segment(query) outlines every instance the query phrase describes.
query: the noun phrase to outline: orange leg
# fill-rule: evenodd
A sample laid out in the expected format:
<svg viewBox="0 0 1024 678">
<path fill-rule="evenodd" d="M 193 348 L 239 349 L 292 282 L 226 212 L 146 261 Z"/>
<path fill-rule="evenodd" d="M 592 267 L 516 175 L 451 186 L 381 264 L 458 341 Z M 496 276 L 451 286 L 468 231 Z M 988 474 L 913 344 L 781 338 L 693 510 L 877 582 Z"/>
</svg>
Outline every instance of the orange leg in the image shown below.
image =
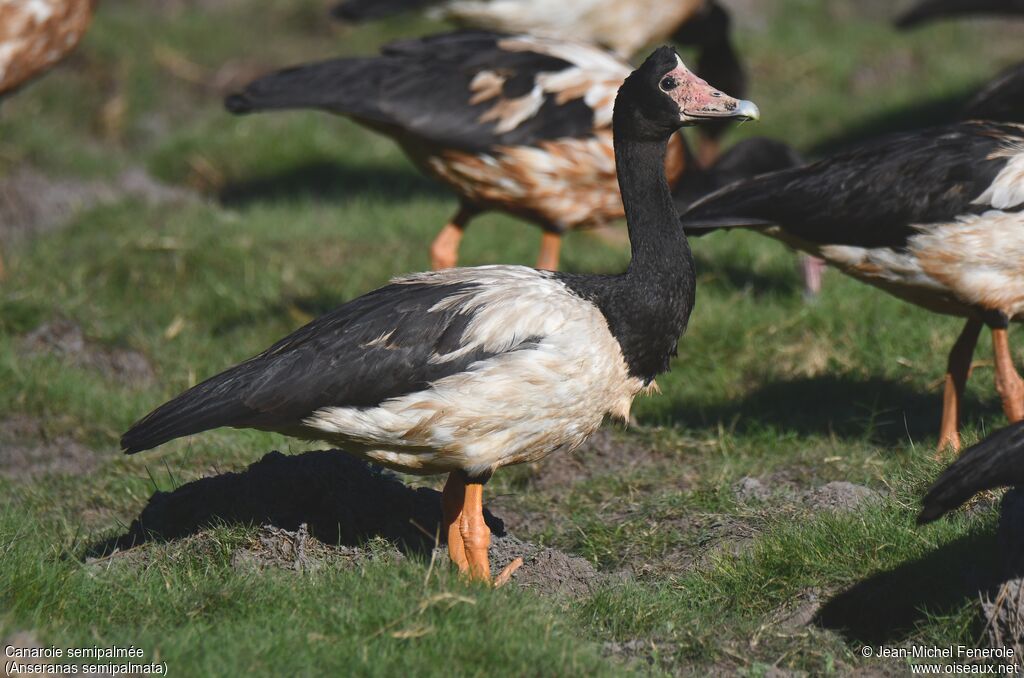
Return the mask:
<svg viewBox="0 0 1024 678">
<path fill-rule="evenodd" d="M 450 558 L 463 574 L 468 571 L 469 566 L 460 529 L 460 522 L 465 492 L 465 484 L 462 473 L 458 471 L 453 471 L 449 475 L 442 492 L 442 514 Z"/>
<path fill-rule="evenodd" d="M 432 269 L 437 270 L 455 267 L 457 263 L 460 244 L 467 223 L 478 211 L 463 205 L 448 224 L 444 226 L 432 243 L 430 250 L 430 254 Z"/>
<path fill-rule="evenodd" d="M 1024 383 L 1013 365 L 1013 360 L 1009 346 L 1007 328 L 992 328 L 993 347 L 995 360 L 995 374 L 996 388 L 1002 398 L 1004 411 L 1009 421 L 1013 423 L 1024 419 Z"/>
<path fill-rule="evenodd" d="M 972 357 L 982 325 L 981 319 L 969 318 L 949 354 L 944 389 L 942 418 L 938 446 L 936 452 L 937 459 L 947 447 L 955 452 L 960 450 L 959 431 L 963 393 L 970 372 Z"/>
<path fill-rule="evenodd" d="M 561 234 L 544 231 L 542 237 L 540 253 L 538 257 L 537 266 L 538 269 L 549 270 L 554 271 L 558 270 L 561 241 Z"/>
<path fill-rule="evenodd" d="M 710 168 L 717 160 L 720 154 L 720 144 L 718 140 L 703 136 L 698 139 L 697 150 L 698 161 L 702 168 Z"/>
<path fill-rule="evenodd" d="M 491 582 L 488 553 L 490 542 L 490 531 L 484 520 L 482 502 L 483 484 L 478 482 L 465 482 L 463 492 L 463 502 L 458 521 L 459 530 L 464 547 L 465 556 L 468 563 L 468 575 L 472 580 Z M 495 585 L 500 586 L 507 582 L 513 572 L 523 564 L 522 558 L 516 558 L 496 578 Z"/>
</svg>

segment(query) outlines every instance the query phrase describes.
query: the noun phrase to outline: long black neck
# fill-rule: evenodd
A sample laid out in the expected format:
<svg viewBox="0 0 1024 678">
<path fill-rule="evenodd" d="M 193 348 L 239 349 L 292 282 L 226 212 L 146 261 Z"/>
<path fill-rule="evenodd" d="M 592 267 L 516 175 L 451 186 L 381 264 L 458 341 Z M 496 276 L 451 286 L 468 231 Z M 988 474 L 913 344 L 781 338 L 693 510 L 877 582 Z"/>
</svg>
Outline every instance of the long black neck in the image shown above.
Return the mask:
<svg viewBox="0 0 1024 678">
<path fill-rule="evenodd" d="M 683 230 L 678 225 L 678 215 L 665 173 L 665 161 L 668 139 L 648 140 L 635 140 L 627 138 L 617 138 L 614 146 L 619 186 L 624 206 L 632 257 L 626 274 L 634 279 L 664 283 L 681 282 L 694 276 L 692 254 Z"/>
<path fill-rule="evenodd" d="M 615 149 L 618 177 L 630 238 L 632 257 L 627 272 L 616 276 L 563 276 L 567 285 L 599 307 L 618 343 L 631 374 L 649 383 L 658 374 L 667 370 L 694 305 L 695 275 L 693 257 L 679 222 L 665 174 L 664 161 L 668 138 L 635 138 L 621 132 L 621 124 L 616 124 Z"/>
</svg>

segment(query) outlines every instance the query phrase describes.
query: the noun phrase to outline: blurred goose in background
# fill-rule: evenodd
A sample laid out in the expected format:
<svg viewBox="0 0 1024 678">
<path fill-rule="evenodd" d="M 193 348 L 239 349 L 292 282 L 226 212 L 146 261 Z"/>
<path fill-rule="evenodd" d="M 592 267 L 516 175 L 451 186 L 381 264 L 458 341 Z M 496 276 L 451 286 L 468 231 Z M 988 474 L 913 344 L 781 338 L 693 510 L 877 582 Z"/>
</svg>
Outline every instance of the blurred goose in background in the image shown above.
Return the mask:
<svg viewBox="0 0 1024 678">
<path fill-rule="evenodd" d="M 1008 323 L 1024 317 L 1024 126 L 991 122 L 965 122 L 918 132 L 894 135 L 818 162 L 737 182 L 696 202 L 681 218 L 691 236 L 728 228 L 751 228 L 819 257 L 853 277 L 934 312 L 966 317 L 965 327 L 949 355 L 939 447 L 959 448 L 959 420 L 962 396 L 982 324 L 991 327 L 995 357 L 995 382 L 1007 417 L 1012 423 L 1024 419 L 1024 385 L 1014 366 L 1007 338 Z"/>
<path fill-rule="evenodd" d="M 964 504 L 977 493 L 995 488 L 1024 485 L 1024 421 L 1001 429 L 965 451 L 958 459 L 948 466 L 930 488 L 922 501 L 923 507 L 918 517 L 918 524 L 925 524 L 933 521 Z"/>
<path fill-rule="evenodd" d="M 915 28 L 923 24 L 942 19 L 976 15 L 1024 15 L 1024 0 L 923 0 L 899 16 L 895 21 L 895 25 L 902 29 L 908 29 Z"/>
<path fill-rule="evenodd" d="M 336 59 L 297 66 L 258 79 L 225 100 L 228 111 L 239 113 L 285 109 L 319 109 L 346 116 L 395 140 L 421 171 L 443 183 L 459 195 L 459 208 L 429 248 L 434 269 L 456 266 L 461 237 L 469 221 L 482 211 L 497 210 L 519 216 L 544 230 L 537 267 L 550 270 L 558 269 L 561 237 L 567 230 L 602 226 L 625 215 L 617 187 L 611 123 L 614 94 L 631 69 L 617 57 L 594 46 L 541 37 L 464 31 L 393 43 L 382 48 L 380 56 Z M 714 172 L 697 169 L 680 134 L 670 140 L 665 162 L 670 185 L 715 185 Z M 730 162 L 734 176 L 741 157 L 751 158 L 748 175 L 792 165 L 792 158 L 783 145 L 750 140 Z M 705 124 L 723 119 L 709 114 Z"/>
<path fill-rule="evenodd" d="M 345 0 L 331 10 L 334 17 L 350 22 L 372 20 L 403 12 L 429 9 L 432 15 L 461 27 L 505 33 L 520 33 L 601 46 L 614 52 L 622 59 L 627 59 L 646 46 L 668 40 L 699 49 L 696 73 L 703 79 L 736 96 L 744 96 L 747 89 L 746 75 L 731 40 L 731 19 L 729 13 L 714 0 Z M 697 154 L 703 165 L 708 166 L 717 158 L 721 136 L 727 128 L 727 123 L 719 121 L 701 127 Z"/>
<path fill-rule="evenodd" d="M 1024 61 L 1006 69 L 974 95 L 965 107 L 962 115 L 963 119 L 993 120 L 1007 122 L 1024 123 Z"/>
<path fill-rule="evenodd" d="M 76 47 L 90 24 L 96 0 L 0 0 L 0 101 L 59 62 Z M 0 253 L 0 279 L 6 278 L 6 270 Z"/>
<path fill-rule="evenodd" d="M 668 368 L 694 304 L 695 276 L 692 256 L 673 204 L 664 169 L 670 141 L 678 127 L 721 117 L 756 119 L 759 114 L 753 103 L 732 99 L 693 75 L 671 48 L 662 47 L 623 82 L 614 103 L 614 151 L 632 251 L 630 267 L 620 275 L 572 275 L 508 265 L 453 269 L 408 276 L 345 304 L 293 333 L 262 353 L 186 391 L 133 425 L 120 441 L 126 454 L 136 453 L 180 437 L 223 426 L 267 430 L 308 439 L 324 440 L 385 467 L 417 474 L 449 473 L 441 499 L 450 556 L 462 571 L 479 580 L 490 580 L 489 531 L 482 516 L 482 486 L 497 468 L 577 449 L 608 415 L 627 419 L 632 399 Z M 400 88 L 391 104 L 408 113 L 417 110 L 416 100 L 401 97 L 434 86 L 428 61 L 418 79 L 399 74 L 378 84 L 385 91 Z M 456 106 L 450 123 L 452 136 L 480 134 L 475 114 L 461 117 Z M 376 59 L 345 64 L 342 75 L 363 68 L 381 75 Z M 499 86 L 504 73 L 483 77 L 482 93 Z M 380 116 L 380 99 L 369 98 L 361 114 Z M 531 46 L 517 38 L 506 44 L 508 49 Z M 544 55 L 524 49 L 523 58 L 540 59 Z M 514 115 L 507 106 L 497 117 Z"/>
<path fill-rule="evenodd" d="M 90 24 L 96 0 L 0 0 L 0 97 L 6 96 L 56 64 L 70 53 L 78 44 Z"/>
</svg>

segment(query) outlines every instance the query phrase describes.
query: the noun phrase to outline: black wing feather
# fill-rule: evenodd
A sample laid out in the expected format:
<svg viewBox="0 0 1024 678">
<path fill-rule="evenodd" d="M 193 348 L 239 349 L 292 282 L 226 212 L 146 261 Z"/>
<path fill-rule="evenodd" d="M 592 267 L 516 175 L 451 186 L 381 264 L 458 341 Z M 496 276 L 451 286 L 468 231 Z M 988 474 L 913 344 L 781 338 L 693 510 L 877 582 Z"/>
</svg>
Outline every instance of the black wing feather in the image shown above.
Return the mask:
<svg viewBox="0 0 1024 678">
<path fill-rule="evenodd" d="M 931 522 L 960 506 L 978 492 L 999 487 L 1024 484 L 1024 422 L 1019 422 L 996 432 L 967 450 L 943 472 L 931 487 L 922 501 L 923 508 L 918 517 L 919 525 Z"/>
<path fill-rule="evenodd" d="M 812 243 L 897 248 L 904 246 L 915 224 L 938 223 L 986 209 L 971 202 L 987 189 L 1008 160 L 989 156 L 1009 141 L 1024 142 L 1024 131 L 1020 127 L 990 123 L 968 122 L 911 133 L 892 135 L 856 149 L 802 167 L 766 174 L 728 186 L 695 203 L 681 218 L 684 228 L 695 235 L 720 228 L 777 225 L 787 232 Z"/>
<path fill-rule="evenodd" d="M 472 291 L 474 283 L 429 284 L 416 282 L 389 285 L 354 300 L 304 326 L 256 356 L 193 387 L 134 424 L 121 440 L 122 448 L 129 454 L 154 447 L 175 438 L 223 426 L 247 427 L 286 432 L 299 426 L 302 420 L 320 408 L 332 406 L 372 407 L 387 399 L 427 388 L 432 381 L 466 370 L 472 363 L 492 355 L 479 350 L 449 361 L 430 362 L 432 354 L 446 354 L 461 346 L 462 335 L 473 314 L 458 309 L 430 310 L 447 297 Z"/>
<path fill-rule="evenodd" d="M 473 93 L 469 85 L 482 70 L 500 73 L 505 78 L 501 98 L 518 98 L 532 90 L 538 73 L 559 72 L 574 65 L 565 60 L 529 50 L 506 51 L 498 45 L 507 35 L 484 31 L 461 31 L 396 42 L 383 47 L 379 57 L 336 59 L 292 67 L 259 79 L 225 101 L 228 110 L 239 114 L 261 110 L 315 108 L 349 116 L 399 138 L 410 138 L 445 148 L 482 152 L 499 145 L 531 145 L 546 139 L 589 136 L 593 133 L 594 113 L 580 97 L 558 104 L 555 95 L 547 95 L 539 112 L 513 129 L 499 134 L 496 121 L 480 122 L 481 117 L 495 105 L 497 98 L 470 104 Z"/>
</svg>

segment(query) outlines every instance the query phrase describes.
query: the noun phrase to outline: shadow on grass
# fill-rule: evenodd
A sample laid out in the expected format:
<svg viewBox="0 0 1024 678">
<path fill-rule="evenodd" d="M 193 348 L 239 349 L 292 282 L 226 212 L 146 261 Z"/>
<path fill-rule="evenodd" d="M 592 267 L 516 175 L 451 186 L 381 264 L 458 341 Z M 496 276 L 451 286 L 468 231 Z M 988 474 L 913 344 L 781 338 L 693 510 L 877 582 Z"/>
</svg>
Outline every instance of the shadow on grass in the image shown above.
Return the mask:
<svg viewBox="0 0 1024 678">
<path fill-rule="evenodd" d="M 941 412 L 941 395 L 917 389 L 911 385 L 878 377 L 866 378 L 849 375 L 823 375 L 765 384 L 742 398 L 698 408 L 687 407 L 677 410 L 675 421 L 689 428 L 718 427 L 720 423 L 741 434 L 768 430 L 794 432 L 804 435 L 827 435 L 891 444 L 932 437 L 937 434 Z M 969 396 L 966 400 L 967 424 L 989 412 L 989 408 Z"/>
<path fill-rule="evenodd" d="M 169 541 L 184 538 L 211 526 L 220 524 L 269 525 L 292 531 L 305 523 L 313 536 L 324 543 L 357 546 L 374 537 L 384 537 L 405 553 L 428 554 L 435 545 L 435 535 L 441 534 L 440 492 L 427 488 L 411 488 L 392 475 L 341 451 L 331 450 L 292 455 L 272 451 L 240 473 L 227 473 L 190 482 L 171 492 L 156 492 L 125 534 L 94 545 L 86 555 L 96 557 L 137 546 L 150 540 Z M 485 521 L 497 536 L 505 535 L 503 522 L 485 510 Z"/>
<path fill-rule="evenodd" d="M 954 122 L 977 89 L 972 87 L 945 97 L 924 101 L 915 105 L 889 110 L 876 114 L 848 127 L 838 134 L 819 141 L 806 153 L 810 159 L 832 154 L 890 133 L 916 130 L 932 126 Z"/>
<path fill-rule="evenodd" d="M 406 199 L 412 196 L 428 196 L 451 197 L 442 187 L 411 169 L 382 166 L 351 166 L 325 161 L 317 161 L 291 168 L 278 173 L 228 184 L 220 190 L 218 197 L 221 203 L 230 207 L 243 207 L 255 203 L 272 203 L 289 202 L 304 198 L 310 198 L 322 201 L 339 201 L 358 196 L 371 196 L 389 199 Z"/>
<path fill-rule="evenodd" d="M 848 642 L 875 645 L 898 641 L 909 634 L 929 616 L 947 615 L 955 612 L 971 601 L 976 601 L 981 593 L 994 593 L 1003 579 L 997 558 L 998 551 L 995 534 L 977 534 L 964 537 L 945 545 L 923 557 L 870 577 L 833 597 L 819 611 L 814 621 L 818 626 L 839 632 Z"/>
</svg>

